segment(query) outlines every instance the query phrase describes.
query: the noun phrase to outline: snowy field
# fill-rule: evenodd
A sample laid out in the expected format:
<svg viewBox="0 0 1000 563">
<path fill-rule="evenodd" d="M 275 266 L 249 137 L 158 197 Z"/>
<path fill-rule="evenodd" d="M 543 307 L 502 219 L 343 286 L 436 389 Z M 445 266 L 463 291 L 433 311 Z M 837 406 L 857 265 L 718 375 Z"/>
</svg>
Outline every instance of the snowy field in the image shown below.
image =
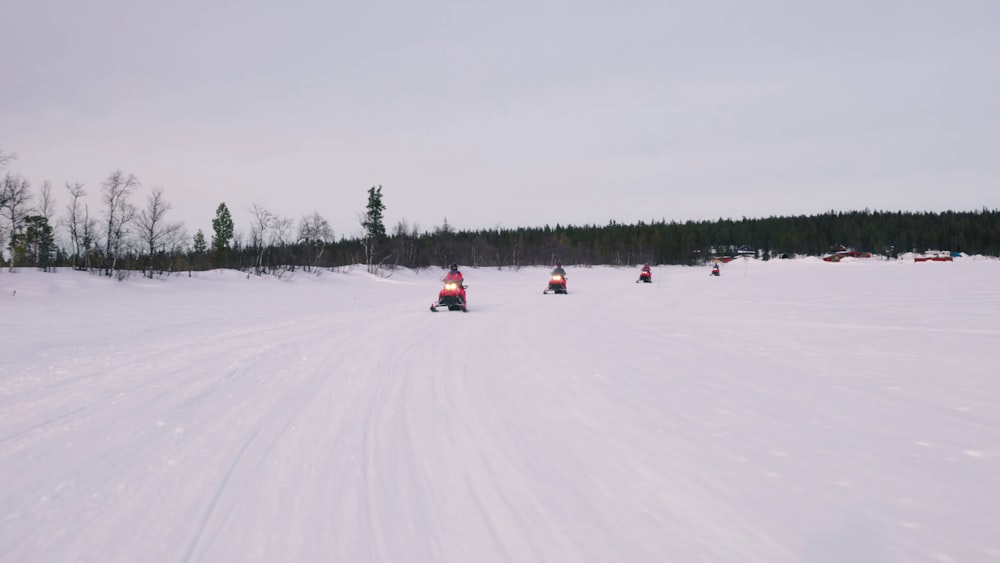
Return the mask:
<svg viewBox="0 0 1000 563">
<path fill-rule="evenodd" d="M 964 257 L 948 264 L 877 260 L 733 262 L 711 279 L 707 267 L 657 267 L 653 284 L 636 284 L 638 269 L 568 267 L 569 295 L 543 295 L 548 270 L 465 269 L 471 312 L 429 312 L 443 271 L 400 271 L 384 280 L 361 271 L 250 279 L 234 271 L 119 282 L 68 271 L 0 273 L 0 561 L 9 562 L 944 562 L 1000 561 L 1000 261 Z"/>
</svg>

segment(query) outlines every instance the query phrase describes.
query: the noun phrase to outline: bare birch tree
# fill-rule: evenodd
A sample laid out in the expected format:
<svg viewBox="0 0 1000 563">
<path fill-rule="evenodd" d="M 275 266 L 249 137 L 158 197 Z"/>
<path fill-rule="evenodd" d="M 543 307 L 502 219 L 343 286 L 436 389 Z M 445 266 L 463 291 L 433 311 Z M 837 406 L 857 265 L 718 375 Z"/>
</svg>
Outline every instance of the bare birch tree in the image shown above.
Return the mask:
<svg viewBox="0 0 1000 563">
<path fill-rule="evenodd" d="M 288 246 L 292 241 L 291 236 L 293 224 L 292 219 L 274 216 L 271 226 L 270 233 L 268 240 L 270 246 L 279 248 Z"/>
<path fill-rule="evenodd" d="M 298 239 L 298 243 L 306 247 L 310 250 L 311 258 L 311 267 L 315 268 L 319 267 L 320 260 L 324 253 L 327 246 L 334 242 L 334 233 L 332 228 L 327 220 L 321 216 L 318 212 L 315 211 L 311 216 L 304 216 L 300 222 Z"/>
<path fill-rule="evenodd" d="M 84 206 L 80 233 L 79 246 L 83 260 L 82 268 L 88 271 L 94 269 L 99 258 L 99 227 L 97 219 L 89 216 L 89 206 Z"/>
<path fill-rule="evenodd" d="M 38 204 L 36 207 L 37 215 L 44 217 L 51 225 L 55 212 L 55 202 L 50 181 L 45 180 L 40 188 L 39 195 Z"/>
<path fill-rule="evenodd" d="M 154 262 L 157 255 L 165 252 L 167 248 L 176 245 L 178 241 L 178 234 L 182 227 L 180 223 L 168 224 L 165 219 L 165 214 L 173 207 L 163 198 L 163 189 L 158 187 L 153 189 L 147 198 L 147 207 L 140 212 L 137 219 L 138 234 L 146 259 L 145 275 L 151 278 L 154 274 Z"/>
<path fill-rule="evenodd" d="M 276 218 L 271 212 L 254 203 L 250 209 L 252 221 L 250 237 L 250 244 L 254 248 L 257 255 L 253 272 L 257 275 L 265 274 L 264 259 L 268 245 L 267 236 Z"/>
<path fill-rule="evenodd" d="M 0 183 L 0 215 L 2 215 L 3 210 L 5 210 L 9 196 L 8 193 L 8 186 L 12 176 L 8 173 Z M 7 226 L 0 222 L 0 263 L 3 259 L 3 249 L 6 243 L 7 231 Z M 0 165 L 1 167 L 7 161 L 0 159 Z M 4 156 L 0 153 L 0 158 Z"/>
<path fill-rule="evenodd" d="M 141 184 L 135 176 L 130 174 L 127 176 L 120 169 L 110 174 L 102 185 L 103 191 L 103 202 L 105 206 L 105 274 L 110 276 L 117 267 L 117 262 L 124 250 L 129 232 L 129 228 L 136 218 L 137 214 L 135 206 L 131 204 L 130 199 L 131 195 Z"/>
<path fill-rule="evenodd" d="M 87 215 L 86 207 L 80 201 L 87 194 L 82 183 L 71 184 L 67 182 L 65 187 L 69 194 L 70 200 L 66 207 L 66 214 L 62 222 L 68 231 L 71 250 L 71 266 L 75 269 L 79 268 L 80 260 L 83 256 L 83 237 Z"/>
</svg>

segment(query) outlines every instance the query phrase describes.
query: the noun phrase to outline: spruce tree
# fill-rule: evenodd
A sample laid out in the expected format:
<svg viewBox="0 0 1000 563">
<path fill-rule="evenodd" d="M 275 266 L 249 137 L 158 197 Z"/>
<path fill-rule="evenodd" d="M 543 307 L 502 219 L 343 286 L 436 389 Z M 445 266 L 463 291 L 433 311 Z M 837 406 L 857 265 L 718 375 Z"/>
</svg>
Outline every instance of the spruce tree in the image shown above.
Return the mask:
<svg viewBox="0 0 1000 563">
<path fill-rule="evenodd" d="M 229 243 L 233 237 L 234 227 L 233 221 L 229 210 L 225 203 L 220 203 L 216 212 L 216 217 L 212 220 L 212 225 L 214 233 L 212 240 L 212 247 L 216 257 L 217 265 L 221 267 L 223 264 L 223 259 L 229 247 Z"/>
<path fill-rule="evenodd" d="M 193 248 L 194 252 L 199 254 L 204 253 L 207 249 L 207 245 L 206 240 L 204 234 L 200 228 L 193 237 Z"/>
<path fill-rule="evenodd" d="M 368 271 L 373 274 L 378 268 L 376 260 L 381 244 L 386 238 L 386 232 L 383 220 L 383 213 L 385 206 L 382 201 L 381 186 L 373 187 L 368 190 L 368 197 L 367 210 L 361 222 L 365 232 L 364 242 Z"/>
</svg>

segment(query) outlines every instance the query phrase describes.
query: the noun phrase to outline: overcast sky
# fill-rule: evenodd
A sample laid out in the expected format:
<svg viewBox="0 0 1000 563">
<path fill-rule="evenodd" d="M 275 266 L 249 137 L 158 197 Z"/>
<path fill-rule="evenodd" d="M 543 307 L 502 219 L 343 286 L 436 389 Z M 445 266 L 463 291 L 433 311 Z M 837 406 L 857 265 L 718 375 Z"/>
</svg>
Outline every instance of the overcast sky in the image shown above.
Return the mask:
<svg viewBox="0 0 1000 563">
<path fill-rule="evenodd" d="M 229 205 L 239 230 L 248 231 L 251 204 L 296 220 L 315 211 L 327 218 L 339 236 L 360 234 L 358 220 L 371 186 L 382 184 L 388 225 L 403 219 L 427 231 L 445 220 L 460 228 L 755 217 L 860 209 L 932 211 L 1000 208 L 1000 1 L 844 0 L 456 1 L 276 1 L 5 0 L 0 8 L 0 151 L 19 155 L 8 167 L 38 185 L 50 180 L 62 215 L 66 182 L 84 182 L 92 210 L 99 207 L 100 183 L 116 168 L 135 174 L 144 185 L 135 202 L 141 206 L 151 187 L 161 187 L 173 208 L 168 218 L 207 232 L 219 202 Z"/>
</svg>

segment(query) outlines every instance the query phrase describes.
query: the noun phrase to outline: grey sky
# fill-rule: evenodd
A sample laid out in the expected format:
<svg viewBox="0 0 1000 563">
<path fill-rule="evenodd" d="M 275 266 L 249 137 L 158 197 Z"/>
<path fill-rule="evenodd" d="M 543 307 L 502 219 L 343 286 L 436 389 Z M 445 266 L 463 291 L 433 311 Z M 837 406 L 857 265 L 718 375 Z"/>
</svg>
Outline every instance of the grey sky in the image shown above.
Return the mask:
<svg viewBox="0 0 1000 563">
<path fill-rule="evenodd" d="M 219 201 L 230 206 L 239 229 L 248 230 L 248 209 L 253 203 L 293 220 L 318 210 L 339 234 L 354 235 L 369 186 L 382 184 L 390 226 L 402 218 L 428 230 L 445 219 L 460 228 L 700 219 L 818 213 L 832 209 L 971 210 L 1000 203 L 1000 1 L 648 1 L 342 2 L 290 0 L 275 2 L 6 0 L 0 7 L 0 151 L 19 154 L 10 168 L 38 184 L 50 180 L 62 212 L 65 182 L 85 182 L 92 208 L 98 205 L 99 183 L 115 168 L 136 174 L 147 188 L 162 186 L 174 220 L 207 232 Z"/>
</svg>

